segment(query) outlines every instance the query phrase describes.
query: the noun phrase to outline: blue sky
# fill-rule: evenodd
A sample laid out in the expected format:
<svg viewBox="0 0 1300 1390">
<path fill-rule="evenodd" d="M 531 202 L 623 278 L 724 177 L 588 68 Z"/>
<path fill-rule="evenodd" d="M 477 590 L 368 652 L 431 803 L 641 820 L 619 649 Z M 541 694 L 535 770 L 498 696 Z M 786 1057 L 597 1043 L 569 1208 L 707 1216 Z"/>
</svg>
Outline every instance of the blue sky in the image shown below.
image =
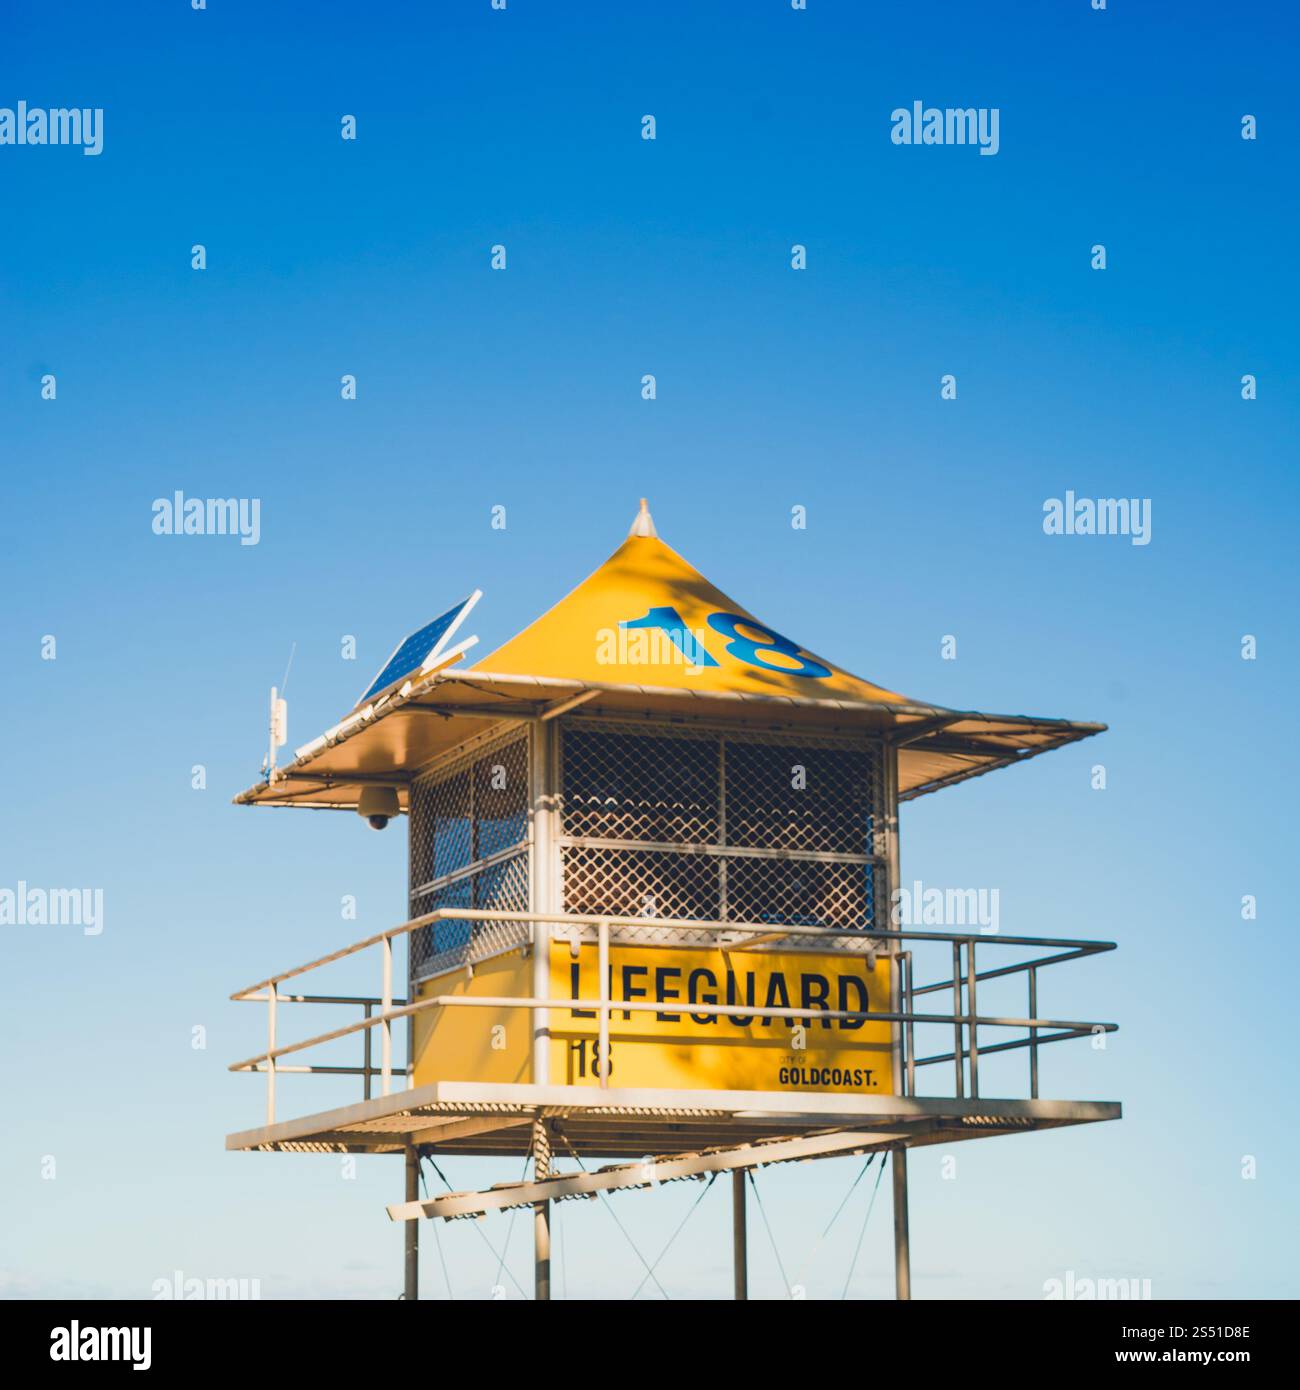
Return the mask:
<svg viewBox="0 0 1300 1390">
<path fill-rule="evenodd" d="M 398 639 L 476 585 L 486 592 L 470 624 L 490 651 L 607 556 L 648 494 L 661 534 L 727 592 L 851 671 L 940 704 L 1106 720 L 1103 738 L 906 807 L 903 879 L 1000 888 L 1003 931 L 1117 939 L 1119 952 L 1072 967 L 1044 1002 L 1123 1025 L 1104 1053 L 1066 1046 L 1044 1061 L 1045 1092 L 1123 1101 L 1123 1123 L 959 1147 L 954 1181 L 931 1149 L 911 1161 L 914 1290 L 918 1297 L 1040 1297 L 1047 1278 L 1145 1276 L 1158 1296 L 1295 1295 L 1292 1069 L 1284 1024 L 1298 952 L 1290 929 L 1297 438 L 1295 18 L 1278 5 L 984 4 L 548 3 L 269 7 L 213 1 L 203 13 L 182 4 L 11 6 L 0 61 L 0 105 L 103 107 L 104 152 L 0 146 L 0 436 L 5 740 L 0 882 L 103 887 L 105 932 L 1 927 L 0 1292 L 141 1296 L 170 1273 L 260 1278 L 264 1295 L 392 1296 L 400 1283 L 400 1234 L 381 1211 L 401 1191 L 398 1163 L 365 1158 L 347 1181 L 336 1159 L 224 1154 L 223 1135 L 260 1121 L 261 1084 L 224 1068 L 262 1043 L 261 1011 L 226 1001 L 232 989 L 404 917 L 404 834 L 371 835 L 354 817 L 232 808 L 263 756 L 265 695 L 297 643 L 288 689 L 292 745 L 337 721 Z M 764 1173 L 758 1180 L 788 1275 L 807 1263 L 809 1297 L 839 1296 L 870 1190 L 865 1180 L 831 1240 L 811 1248 L 858 1166 L 843 1160 Z M 641 1270 L 606 1211 L 573 1203 L 562 1210 L 563 1292 L 626 1296 Z M 728 1194 L 715 1187 L 659 1271 L 673 1296 L 726 1294 Z M 261 543 L 154 535 L 151 505 L 174 493 L 261 498 Z M 1152 542 L 1043 535 L 1041 506 L 1065 493 L 1151 498 Z M 1000 152 L 891 144 L 890 111 L 913 103 L 999 108 Z M 456 1296 L 486 1296 L 498 1268 L 470 1222 L 440 1232 Z M 652 1249 L 698 1192 L 616 1198 L 632 1236 Z M 888 1183 L 869 1224 L 852 1293 L 890 1290 Z M 285 1082 L 287 1108 L 316 1109 L 352 1095 L 348 1082 Z M 757 1217 L 751 1228 L 754 1294 L 780 1296 L 776 1264 Z M 442 1165 L 458 1188 L 514 1175 L 486 1161 Z M 432 1229 L 425 1227 L 424 1292 L 442 1290 Z M 507 1264 L 527 1284 L 526 1229 L 519 1220 Z M 476 1228 L 501 1248 L 509 1217 Z"/>
</svg>

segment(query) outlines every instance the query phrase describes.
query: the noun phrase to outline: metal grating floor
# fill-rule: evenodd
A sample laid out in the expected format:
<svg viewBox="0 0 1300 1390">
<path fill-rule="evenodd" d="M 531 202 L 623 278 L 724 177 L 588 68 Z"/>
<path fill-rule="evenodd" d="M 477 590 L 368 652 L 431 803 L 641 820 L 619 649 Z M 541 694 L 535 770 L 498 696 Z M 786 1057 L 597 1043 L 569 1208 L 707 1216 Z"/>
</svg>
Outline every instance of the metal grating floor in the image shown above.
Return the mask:
<svg viewBox="0 0 1300 1390">
<path fill-rule="evenodd" d="M 269 1152 L 401 1153 L 410 1141 L 448 1154 L 522 1156 L 529 1152 L 532 1119 L 549 1118 L 567 1145 L 584 1158 L 632 1158 L 843 1130 L 880 1130 L 883 1145 L 912 1147 L 1121 1118 L 1121 1104 L 1107 1101 L 969 1099 L 803 1094 L 776 1096 L 769 1092 L 599 1091 L 590 1087 L 507 1085 L 442 1082 L 227 1136 L 226 1149 Z"/>
</svg>

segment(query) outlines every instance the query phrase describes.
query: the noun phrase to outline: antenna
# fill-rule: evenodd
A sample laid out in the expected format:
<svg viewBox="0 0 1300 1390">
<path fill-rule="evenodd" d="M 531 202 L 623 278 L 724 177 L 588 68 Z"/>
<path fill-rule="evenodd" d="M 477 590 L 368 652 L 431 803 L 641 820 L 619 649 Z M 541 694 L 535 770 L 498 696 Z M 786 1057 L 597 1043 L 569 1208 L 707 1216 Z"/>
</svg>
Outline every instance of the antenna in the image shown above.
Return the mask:
<svg viewBox="0 0 1300 1390">
<path fill-rule="evenodd" d="M 287 683 L 290 671 L 296 650 L 296 639 L 291 645 L 291 650 L 286 667 L 286 670 L 280 688 L 282 692 L 287 692 Z"/>
<path fill-rule="evenodd" d="M 264 765 L 268 783 L 274 781 L 276 766 L 276 750 L 287 742 L 287 702 L 279 693 L 276 687 L 272 687 L 270 697 L 270 709 L 268 754 Z M 296 640 L 292 645 L 280 690 L 287 690 L 287 682 L 296 650 Z"/>
<path fill-rule="evenodd" d="M 274 781 L 276 768 L 276 750 L 287 742 L 287 701 L 280 696 L 277 688 L 272 686 L 270 696 L 269 740 L 266 766 L 268 783 Z"/>
</svg>

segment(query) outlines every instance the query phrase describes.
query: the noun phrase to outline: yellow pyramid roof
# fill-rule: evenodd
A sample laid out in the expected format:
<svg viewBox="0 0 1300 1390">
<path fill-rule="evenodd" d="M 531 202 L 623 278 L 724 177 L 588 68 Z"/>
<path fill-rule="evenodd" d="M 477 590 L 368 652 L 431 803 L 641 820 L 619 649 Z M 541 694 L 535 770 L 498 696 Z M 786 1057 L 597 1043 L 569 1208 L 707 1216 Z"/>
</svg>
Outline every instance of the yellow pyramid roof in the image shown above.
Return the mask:
<svg viewBox="0 0 1300 1390">
<path fill-rule="evenodd" d="M 364 785 L 393 785 L 404 808 L 411 779 L 434 760 L 466 741 L 520 719 L 549 719 L 582 705 L 599 714 L 693 719 L 722 716 L 768 726 L 876 730 L 898 749 L 898 790 L 905 801 L 1101 732 L 1105 725 L 1067 720 L 961 711 L 913 700 L 861 678 L 808 650 L 723 593 L 658 537 L 644 501 L 626 540 L 602 566 L 511 640 L 471 667 L 447 663 L 382 695 L 306 746 L 288 764 L 235 798 L 245 804 L 353 807 Z"/>
<path fill-rule="evenodd" d="M 631 533 L 615 553 L 564 598 L 497 651 L 475 663 L 476 672 L 596 682 L 682 688 L 717 694 L 752 694 L 907 704 L 905 697 L 853 675 L 801 647 L 714 586 L 684 558 L 655 535 L 644 504 Z"/>
</svg>

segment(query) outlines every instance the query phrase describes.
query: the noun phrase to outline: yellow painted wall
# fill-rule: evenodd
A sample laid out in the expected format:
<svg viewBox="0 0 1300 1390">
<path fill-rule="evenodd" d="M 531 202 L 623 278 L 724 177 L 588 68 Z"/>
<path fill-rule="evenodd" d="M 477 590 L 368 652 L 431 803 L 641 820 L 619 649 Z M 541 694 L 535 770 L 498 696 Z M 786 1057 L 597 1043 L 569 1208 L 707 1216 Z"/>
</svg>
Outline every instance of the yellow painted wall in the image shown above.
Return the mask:
<svg viewBox="0 0 1300 1390">
<path fill-rule="evenodd" d="M 498 1083 L 525 1083 L 531 1080 L 531 1018 L 529 1010 L 479 1007 L 433 1008 L 414 1015 L 415 1057 L 413 1084 L 422 1085 L 441 1080 L 479 1081 Z M 437 995 L 530 996 L 532 991 L 532 963 L 517 950 L 479 964 L 471 981 L 463 969 L 423 982 L 416 992 L 417 1000 Z"/>
</svg>

